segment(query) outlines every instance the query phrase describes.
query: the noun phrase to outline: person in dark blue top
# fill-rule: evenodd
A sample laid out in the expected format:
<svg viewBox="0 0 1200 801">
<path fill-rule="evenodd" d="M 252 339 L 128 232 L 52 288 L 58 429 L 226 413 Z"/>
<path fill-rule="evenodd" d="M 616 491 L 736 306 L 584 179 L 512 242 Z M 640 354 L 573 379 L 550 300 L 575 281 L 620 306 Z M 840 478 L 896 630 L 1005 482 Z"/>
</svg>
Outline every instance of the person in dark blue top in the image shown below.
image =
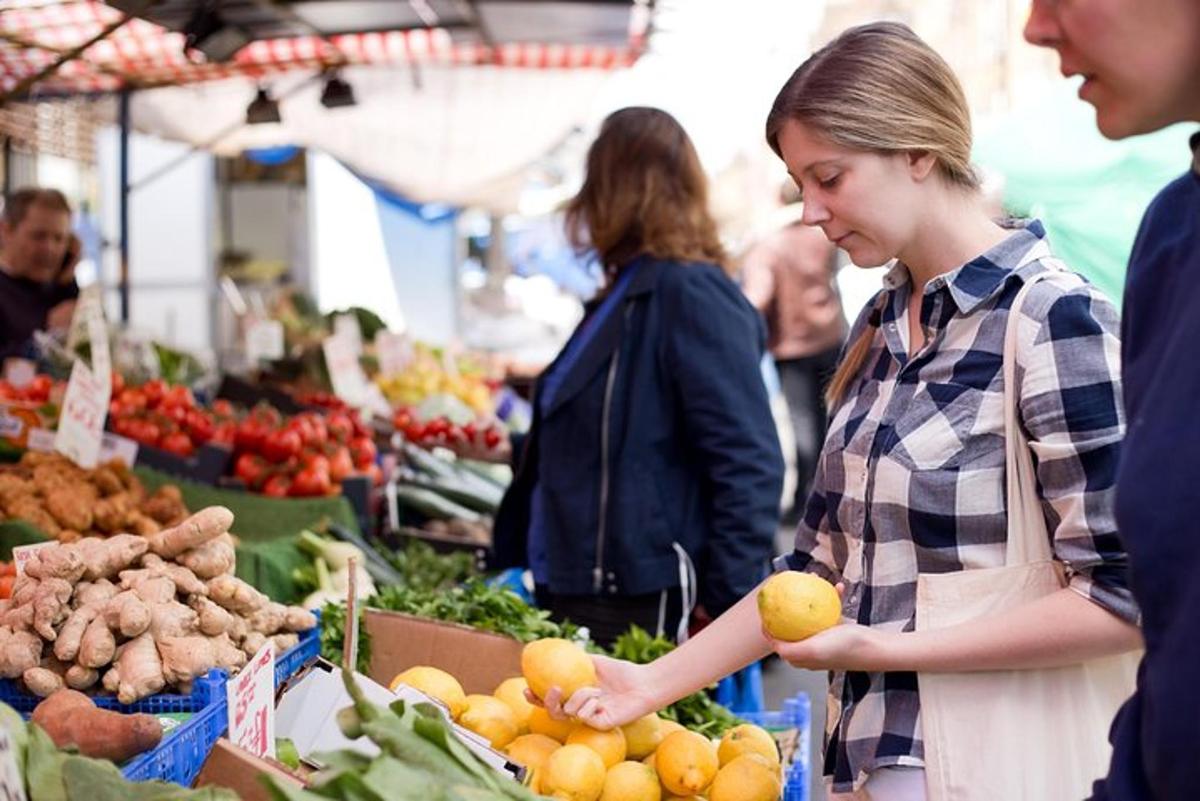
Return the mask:
<svg viewBox="0 0 1200 801">
<path fill-rule="evenodd" d="M 1160 192 L 1146 212 L 1134 244 L 1127 273 L 1122 322 L 1122 378 L 1128 425 L 1117 475 L 1116 516 L 1120 536 L 1129 555 L 1132 589 L 1141 610 L 1145 650 L 1136 693 L 1116 716 L 1110 737 L 1114 750 L 1108 776 L 1095 784 L 1093 801 L 1191 801 L 1200 797 L 1200 564 L 1200 533 L 1195 505 L 1200 494 L 1200 359 L 1200 136 L 1191 136 L 1191 169 Z M 1098 129 L 1111 139 L 1146 133 L 1176 122 L 1200 121 L 1200 2 L 1186 0 L 1035 0 L 1024 35 L 1030 42 L 1057 50 L 1064 74 L 1085 76 L 1079 95 L 1096 107 Z"/>
<path fill-rule="evenodd" d="M 534 419 L 529 435 L 512 440 L 516 476 L 497 513 L 493 546 L 502 565 L 531 567 L 539 601 L 555 615 L 589 627 L 596 641 L 608 645 L 632 623 L 674 638 L 685 636 L 691 613 L 717 616 L 761 581 L 773 551 L 784 465 L 759 366 L 765 345 L 765 325 L 725 272 L 726 257 L 707 207 L 707 181 L 691 141 L 673 116 L 654 108 L 626 108 L 608 116 L 588 153 L 586 181 L 567 209 L 567 223 L 572 242 L 595 252 L 607 275 L 607 291 L 593 304 L 563 350 L 539 379 L 534 394 Z"/>
</svg>

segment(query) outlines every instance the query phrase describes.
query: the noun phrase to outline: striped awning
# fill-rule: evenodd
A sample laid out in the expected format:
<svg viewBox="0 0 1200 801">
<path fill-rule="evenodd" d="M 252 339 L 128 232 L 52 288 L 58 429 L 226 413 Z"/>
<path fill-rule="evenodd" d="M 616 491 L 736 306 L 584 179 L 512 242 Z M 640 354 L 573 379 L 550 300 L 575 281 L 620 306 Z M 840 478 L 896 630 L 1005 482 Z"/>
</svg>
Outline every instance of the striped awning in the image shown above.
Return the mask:
<svg viewBox="0 0 1200 801">
<path fill-rule="evenodd" d="M 632 32 L 628 41 L 620 45 L 522 42 L 489 44 L 458 39 L 447 29 L 435 28 L 268 39 L 250 42 L 227 63 L 209 63 L 199 51 L 185 51 L 183 35 L 96 1 L 6 0 L 0 6 L 0 93 L 7 93 L 114 25 L 118 27 L 21 93 L 30 98 L 110 92 L 121 89 L 181 85 L 236 77 L 265 78 L 294 70 L 318 70 L 329 67 L 369 65 L 488 65 L 532 69 L 613 69 L 632 65 L 641 53 L 643 37 Z"/>
</svg>

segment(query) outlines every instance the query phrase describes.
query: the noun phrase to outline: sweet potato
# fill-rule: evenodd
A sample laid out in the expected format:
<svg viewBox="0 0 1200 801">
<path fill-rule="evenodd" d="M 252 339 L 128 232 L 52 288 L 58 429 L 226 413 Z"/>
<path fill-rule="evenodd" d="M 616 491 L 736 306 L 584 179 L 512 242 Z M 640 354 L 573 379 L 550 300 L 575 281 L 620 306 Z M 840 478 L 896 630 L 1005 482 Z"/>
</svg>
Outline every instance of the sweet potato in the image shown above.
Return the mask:
<svg viewBox="0 0 1200 801">
<path fill-rule="evenodd" d="M 50 695 L 34 709 L 31 720 L 45 731 L 58 747 L 74 746 L 85 756 L 122 762 L 157 745 L 162 738 L 162 727 L 154 716 L 146 714 L 128 714 L 98 709 L 86 695 L 75 690 L 61 689 Z"/>
</svg>

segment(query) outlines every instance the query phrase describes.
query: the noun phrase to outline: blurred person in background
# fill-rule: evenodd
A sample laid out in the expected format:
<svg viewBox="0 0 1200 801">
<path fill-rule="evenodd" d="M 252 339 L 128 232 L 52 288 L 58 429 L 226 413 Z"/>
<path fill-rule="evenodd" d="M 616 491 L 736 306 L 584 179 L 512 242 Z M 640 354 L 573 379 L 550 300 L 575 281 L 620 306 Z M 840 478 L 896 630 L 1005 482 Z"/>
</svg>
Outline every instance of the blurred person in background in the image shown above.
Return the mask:
<svg viewBox="0 0 1200 801">
<path fill-rule="evenodd" d="M 782 206 L 773 217 L 768 232 L 755 243 L 741 259 L 743 292 L 766 319 L 769 349 L 777 369 L 795 440 L 796 489 L 789 508 L 784 509 L 783 521 L 795 525 L 804 506 L 826 431 L 825 388 L 834 373 L 847 326 L 836 282 L 836 249 L 817 227 L 802 223 L 803 208 L 794 184 L 789 183 L 781 193 Z"/>
<path fill-rule="evenodd" d="M 690 137 L 673 117 L 658 109 L 633 106 L 610 114 L 588 152 L 585 182 L 566 210 L 567 230 L 574 246 L 594 250 L 605 272 L 607 286 L 535 386 L 532 428 L 510 443 L 515 475 L 496 517 L 493 547 L 502 566 L 529 566 L 539 602 L 557 618 L 588 626 L 595 641 L 608 646 L 632 624 L 673 639 L 686 639 L 690 619 L 719 615 L 761 581 L 772 555 L 783 476 L 783 460 L 759 367 L 766 341 L 763 322 L 727 273 L 727 259 L 708 208 L 707 180 Z"/>
<path fill-rule="evenodd" d="M 0 359 L 11 357 L 34 358 L 32 335 L 36 330 L 61 330 L 69 327 L 79 292 L 74 276 L 74 268 L 79 258 L 79 242 L 71 232 L 71 208 L 64 195 L 55 189 L 28 187 L 17 190 L 6 198 L 0 220 Z"/>
<path fill-rule="evenodd" d="M 1136 692 L 1116 716 L 1110 737 L 1114 749 L 1108 776 L 1094 787 L 1094 801 L 1184 801 L 1200 797 L 1200 682 L 1200 542 L 1195 521 L 1196 486 L 1200 480 L 1200 421 L 1196 408 L 1200 387 L 1196 350 L 1200 337 L 1200 132 L 1190 138 L 1191 153 L 1179 153 L 1184 174 L 1164 188 L 1147 209 L 1133 246 L 1126 277 L 1122 325 L 1122 371 L 1128 430 L 1116 479 L 1116 519 L 1123 547 L 1129 552 L 1132 591 L 1141 609 L 1145 648 Z M 1079 97 L 1095 106 L 1098 130 L 1111 140 L 1148 133 L 1175 123 L 1200 121 L 1200 3 L 1195 0 L 1034 0 L 1025 30 L 1027 41 L 1057 51 L 1064 76 L 1082 75 Z"/>
</svg>

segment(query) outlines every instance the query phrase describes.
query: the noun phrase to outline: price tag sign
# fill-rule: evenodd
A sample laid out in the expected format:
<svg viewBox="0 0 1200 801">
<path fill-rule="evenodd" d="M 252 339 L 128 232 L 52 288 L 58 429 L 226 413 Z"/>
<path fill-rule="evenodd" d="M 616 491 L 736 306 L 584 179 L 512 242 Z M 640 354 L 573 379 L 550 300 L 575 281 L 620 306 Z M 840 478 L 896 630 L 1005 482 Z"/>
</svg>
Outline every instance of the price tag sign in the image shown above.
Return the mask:
<svg viewBox="0 0 1200 801">
<path fill-rule="evenodd" d="M 102 296 L 98 285 L 94 284 L 82 289 L 74 312 L 71 328 L 72 335 L 70 345 L 73 349 L 79 337 L 86 336 L 90 349 L 91 370 L 97 381 L 110 388 L 111 380 L 111 356 L 109 347 L 108 330 L 104 317 Z"/>
<path fill-rule="evenodd" d="M 250 325 L 246 332 L 245 339 L 245 346 L 248 359 L 252 362 L 281 359 L 284 355 L 285 347 L 284 327 L 278 320 L 257 320 Z"/>
<path fill-rule="evenodd" d="M 361 355 L 363 351 L 363 335 L 357 317 L 352 314 L 342 314 L 334 316 L 334 335 L 347 337 L 356 355 Z"/>
<path fill-rule="evenodd" d="M 100 463 L 106 463 L 115 459 L 123 463 L 128 467 L 132 467 L 136 464 L 139 447 L 137 442 L 128 438 L 107 432 L 103 433 L 99 458 Z"/>
<path fill-rule="evenodd" d="M 60 414 L 59 425 L 55 439 L 55 449 L 85 469 L 93 469 L 99 460 L 111 389 L 109 372 L 104 373 L 105 380 L 101 381 L 80 359 L 73 366 Z"/>
<path fill-rule="evenodd" d="M 240 672 L 227 683 L 229 740 L 235 745 L 259 757 L 275 757 L 275 718 L 274 695 L 275 653 L 273 643 L 268 640 Z"/>
<path fill-rule="evenodd" d="M 375 346 L 380 365 L 380 370 L 383 375 L 395 375 L 403 372 L 412 361 L 414 357 L 414 349 L 407 336 L 386 331 L 380 331 L 375 338 Z"/>
<path fill-rule="evenodd" d="M 8 730 L 5 726 L 0 725 L 0 799 L 7 801 L 26 801 L 26 796 L 23 777 L 18 767 L 15 748 Z"/>
<path fill-rule="evenodd" d="M 20 546 L 12 548 L 12 559 L 17 576 L 23 575 L 25 570 L 26 565 L 37 551 L 43 548 L 56 545 L 55 541 L 39 543 L 24 546 Z"/>
<path fill-rule="evenodd" d="M 349 404 L 356 407 L 362 406 L 367 401 L 369 384 L 358 360 L 358 356 L 348 338 L 340 335 L 334 335 L 323 341 L 323 350 L 327 367 L 335 393 Z"/>
<path fill-rule="evenodd" d="M 29 384 L 35 378 L 37 370 L 35 363 L 27 359 L 13 357 L 5 360 L 4 365 L 4 379 L 14 387 L 21 388 Z"/>
</svg>

